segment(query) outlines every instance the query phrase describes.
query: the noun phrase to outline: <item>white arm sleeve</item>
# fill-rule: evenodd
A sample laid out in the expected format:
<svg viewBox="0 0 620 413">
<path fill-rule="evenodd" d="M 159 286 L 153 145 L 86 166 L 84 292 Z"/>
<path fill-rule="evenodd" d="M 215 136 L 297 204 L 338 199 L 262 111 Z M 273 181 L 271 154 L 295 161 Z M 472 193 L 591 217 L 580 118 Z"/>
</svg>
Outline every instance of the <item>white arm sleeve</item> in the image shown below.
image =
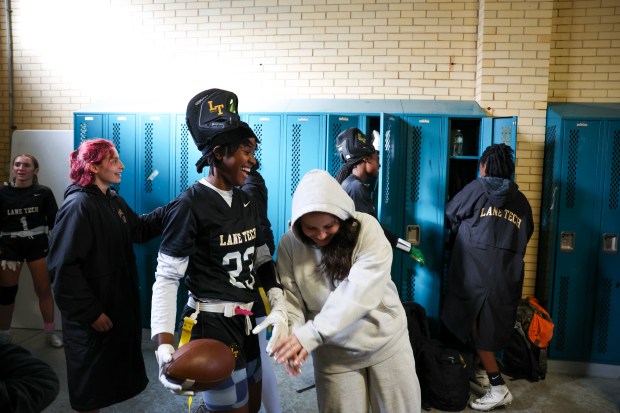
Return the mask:
<svg viewBox="0 0 620 413">
<path fill-rule="evenodd" d="M 174 334 L 174 330 L 176 315 L 176 311 L 177 295 L 179 283 L 184 275 L 188 265 L 189 257 L 175 257 L 169 256 L 160 252 L 158 255 L 158 263 L 155 275 L 155 282 L 153 286 L 152 293 L 151 324 L 151 338 L 155 337 L 158 333 L 169 333 Z"/>
</svg>

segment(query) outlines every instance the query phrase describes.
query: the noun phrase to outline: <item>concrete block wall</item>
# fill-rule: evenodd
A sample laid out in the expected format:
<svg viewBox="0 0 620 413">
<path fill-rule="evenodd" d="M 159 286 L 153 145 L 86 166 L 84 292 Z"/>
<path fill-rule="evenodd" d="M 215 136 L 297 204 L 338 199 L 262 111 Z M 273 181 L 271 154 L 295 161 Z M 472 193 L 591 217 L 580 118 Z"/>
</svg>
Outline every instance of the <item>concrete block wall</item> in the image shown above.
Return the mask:
<svg viewBox="0 0 620 413">
<path fill-rule="evenodd" d="M 175 0 L 59 0 L 51 2 L 11 1 L 13 69 L 13 125 L 19 129 L 72 129 L 72 112 L 92 103 L 106 101 L 158 102 L 181 109 L 197 91 L 216 86 L 236 91 L 242 102 L 273 98 L 311 98 L 475 100 L 493 116 L 519 116 L 517 182 L 533 204 L 536 222 L 539 216 L 546 101 L 620 101 L 620 0 L 565 1 L 557 0 L 413 0 L 238 0 L 216 1 Z M 10 145 L 8 46 L 6 9 L 0 10 L 0 178 L 8 178 Z M 524 294 L 533 294 L 538 233 L 528 248 Z"/>
</svg>

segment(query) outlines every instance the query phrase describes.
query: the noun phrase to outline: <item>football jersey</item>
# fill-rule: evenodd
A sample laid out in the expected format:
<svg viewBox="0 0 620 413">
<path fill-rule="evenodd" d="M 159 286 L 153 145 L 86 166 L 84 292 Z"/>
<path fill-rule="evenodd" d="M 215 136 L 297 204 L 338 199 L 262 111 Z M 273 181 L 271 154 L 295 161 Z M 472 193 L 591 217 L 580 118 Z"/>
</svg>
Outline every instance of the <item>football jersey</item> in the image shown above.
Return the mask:
<svg viewBox="0 0 620 413">
<path fill-rule="evenodd" d="M 215 299 L 238 302 L 250 302 L 259 300 L 257 280 L 252 270 L 259 250 L 269 253 L 260 228 L 260 220 L 256 203 L 248 195 L 238 188 L 233 188 L 232 204 L 229 206 L 219 193 L 203 184 L 197 182 L 176 198 L 168 207 L 160 249 L 163 254 L 178 258 L 189 257 L 185 281 L 185 285 L 194 296 L 201 299 Z"/>
<path fill-rule="evenodd" d="M 15 232 L 19 231 L 30 230 L 40 226 L 48 226 L 50 230 L 53 228 L 56 213 L 58 209 L 57 204 L 51 189 L 43 185 L 36 184 L 23 188 L 6 184 L 0 188 L 0 227 L 3 232 Z"/>
</svg>

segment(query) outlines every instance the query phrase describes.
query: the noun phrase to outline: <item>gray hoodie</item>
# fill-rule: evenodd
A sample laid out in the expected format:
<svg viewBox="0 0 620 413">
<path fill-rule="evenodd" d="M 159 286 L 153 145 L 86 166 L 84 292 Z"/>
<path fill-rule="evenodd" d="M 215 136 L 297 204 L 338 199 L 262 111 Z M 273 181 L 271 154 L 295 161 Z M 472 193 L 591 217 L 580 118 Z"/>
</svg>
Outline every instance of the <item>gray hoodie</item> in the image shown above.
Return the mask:
<svg viewBox="0 0 620 413">
<path fill-rule="evenodd" d="M 327 212 L 343 220 L 353 217 L 361 223 L 360 233 L 352 254 L 352 265 L 348 277 L 335 287 L 327 276 L 319 272 L 318 266 L 321 258 L 321 249 L 303 244 L 294 230 L 289 230 L 280 241 L 277 254 L 277 268 L 285 290 L 290 327 L 305 349 L 313 353 L 315 369 L 328 373 L 336 373 L 363 368 L 387 359 L 408 344 L 406 317 L 395 286 L 391 279 L 392 250 L 377 220 L 370 215 L 355 211 L 353 202 L 333 177 L 323 170 L 312 170 L 302 178 L 293 197 L 292 208 L 292 228 L 298 219 L 308 212 Z"/>
</svg>

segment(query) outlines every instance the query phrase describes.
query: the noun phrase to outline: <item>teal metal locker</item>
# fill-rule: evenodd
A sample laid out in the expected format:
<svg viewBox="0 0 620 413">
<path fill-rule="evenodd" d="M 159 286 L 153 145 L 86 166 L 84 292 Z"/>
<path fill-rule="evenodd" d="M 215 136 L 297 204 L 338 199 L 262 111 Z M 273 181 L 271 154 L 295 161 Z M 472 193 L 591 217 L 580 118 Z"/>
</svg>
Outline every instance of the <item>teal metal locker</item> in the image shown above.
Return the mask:
<svg viewBox="0 0 620 413">
<path fill-rule="evenodd" d="M 167 204 L 172 198 L 173 187 L 170 175 L 171 166 L 172 128 L 171 121 L 172 115 L 165 113 L 140 113 L 138 123 L 137 155 L 136 194 L 136 213 L 141 214 L 150 212 L 156 208 Z M 142 305 L 143 326 L 150 326 L 150 314 L 152 294 L 152 286 L 154 282 L 154 276 L 157 265 L 157 256 L 161 239 L 159 237 L 143 244 L 136 244 L 135 248 L 136 252 Z M 180 290 L 178 298 L 179 306 L 187 300 L 187 296 L 183 297 Z"/>
<path fill-rule="evenodd" d="M 405 140 L 401 138 L 402 122 L 400 116 L 389 114 L 382 114 L 380 132 L 381 138 L 378 150 L 381 165 L 377 188 L 377 216 L 382 225 L 393 233 L 400 234 L 404 226 L 403 222 L 404 206 L 399 196 L 404 181 L 403 174 L 405 159 L 401 155 L 405 149 L 401 146 Z M 392 278 L 401 295 L 401 299 L 405 300 L 401 291 L 404 283 L 401 270 L 402 266 L 403 254 L 395 251 L 392 264 Z"/>
<path fill-rule="evenodd" d="M 134 114 L 109 114 L 105 115 L 107 131 L 105 138 L 111 140 L 114 144 L 121 160 L 125 166 L 120 183 L 110 186 L 119 193 L 133 209 L 136 204 L 136 178 L 137 174 L 136 141 L 136 122 L 137 116 Z"/>
<path fill-rule="evenodd" d="M 260 141 L 260 143 L 255 153 L 255 157 L 260 163 L 260 167 L 259 171 L 263 177 L 268 191 L 268 203 L 267 207 L 268 217 L 272 227 L 272 231 L 274 235 L 274 242 L 277 247 L 280 238 L 286 230 L 285 223 L 283 219 L 285 198 L 284 192 L 280 189 L 284 187 L 284 148 L 282 140 L 282 133 L 283 127 L 282 123 L 283 115 L 279 114 L 249 114 L 246 119 L 248 124 L 252 129 Z"/>
<path fill-rule="evenodd" d="M 101 114 L 87 113 L 74 113 L 74 147 L 77 148 L 81 142 L 87 139 L 99 137 L 105 138 L 104 119 L 105 115 Z"/>
<path fill-rule="evenodd" d="M 620 257 L 617 250 L 620 231 L 620 104 L 567 103 L 549 105 L 547 116 L 538 270 L 536 293 L 546 303 L 555 323 L 554 337 L 550 344 L 549 354 L 551 358 L 578 361 L 592 361 L 609 364 L 620 364 L 620 320 L 614 316 L 620 313 Z"/>
<path fill-rule="evenodd" d="M 401 154 L 406 154 L 405 172 L 402 181 L 404 192 L 404 219 L 402 229 L 396 234 L 405 234 L 405 238 L 421 248 L 425 256 L 426 265 L 422 268 L 413 260 L 403 256 L 401 272 L 403 278 L 400 289 L 404 301 L 414 300 L 424 307 L 430 320 L 437 320 L 439 316 L 439 294 L 441 283 L 442 255 L 444 239 L 443 214 L 445 203 L 447 144 L 447 137 L 444 132 L 442 118 L 438 116 L 405 116 L 405 145 Z"/>
<path fill-rule="evenodd" d="M 328 114 L 327 117 L 328 126 L 327 133 L 327 167 L 326 169 L 334 178 L 343 164 L 337 148 L 337 138 L 339 134 L 349 128 L 354 127 L 359 129 L 366 133 L 360 123 L 360 115 Z"/>
<path fill-rule="evenodd" d="M 285 231 L 288 229 L 288 225 L 291 218 L 292 198 L 300 180 L 307 171 L 314 169 L 326 169 L 325 156 L 326 152 L 325 115 L 288 114 L 286 118 L 285 151 L 285 168 L 286 166 L 284 193 L 285 199 L 284 219 Z"/>
<path fill-rule="evenodd" d="M 186 121 L 185 114 L 175 114 L 174 117 L 175 122 L 174 139 L 172 143 L 174 150 L 174 156 L 172 166 L 174 183 L 173 192 L 171 198 L 174 198 L 184 191 L 197 181 L 208 174 L 209 167 L 205 167 L 202 173 L 197 173 L 196 162 L 201 158 L 202 154 L 196 146 L 187 126 Z"/>
</svg>

